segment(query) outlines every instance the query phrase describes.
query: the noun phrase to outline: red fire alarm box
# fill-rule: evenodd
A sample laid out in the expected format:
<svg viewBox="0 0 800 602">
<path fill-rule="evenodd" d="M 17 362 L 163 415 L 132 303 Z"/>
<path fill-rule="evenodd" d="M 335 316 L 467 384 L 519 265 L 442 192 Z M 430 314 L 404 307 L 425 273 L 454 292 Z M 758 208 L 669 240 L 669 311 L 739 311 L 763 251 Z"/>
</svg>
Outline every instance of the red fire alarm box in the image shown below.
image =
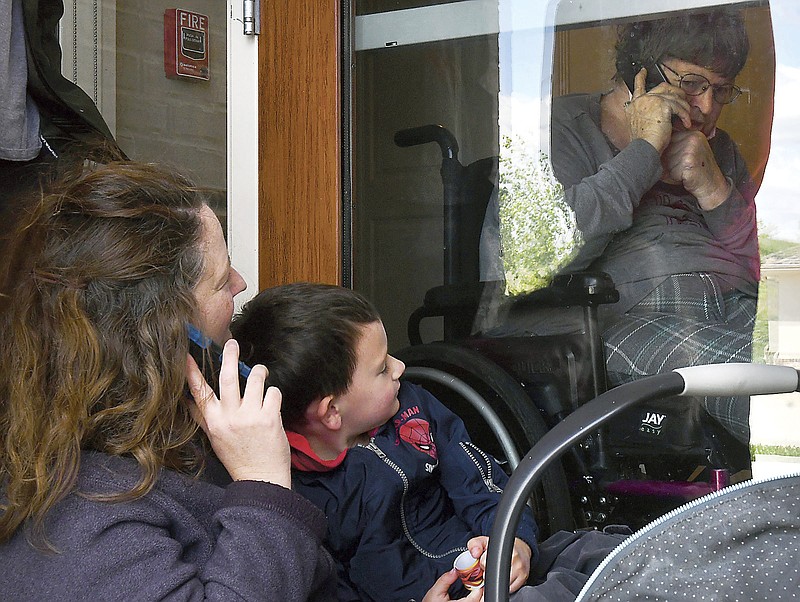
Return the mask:
<svg viewBox="0 0 800 602">
<path fill-rule="evenodd" d="M 165 9 L 164 18 L 164 63 L 165 73 L 168 78 L 184 77 L 205 80 L 209 80 L 208 16 L 180 9 Z"/>
</svg>

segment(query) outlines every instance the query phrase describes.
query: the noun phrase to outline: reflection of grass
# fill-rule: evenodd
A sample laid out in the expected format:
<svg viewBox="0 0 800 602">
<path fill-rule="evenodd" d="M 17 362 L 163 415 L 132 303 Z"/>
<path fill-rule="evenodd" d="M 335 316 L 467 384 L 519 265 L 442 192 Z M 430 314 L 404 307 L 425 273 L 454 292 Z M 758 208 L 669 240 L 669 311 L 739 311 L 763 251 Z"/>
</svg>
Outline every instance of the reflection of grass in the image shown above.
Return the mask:
<svg viewBox="0 0 800 602">
<path fill-rule="evenodd" d="M 785 445 L 775 445 L 753 444 L 751 447 L 751 457 L 753 457 L 757 454 L 764 455 L 787 456 L 800 456 L 800 447 Z"/>
<path fill-rule="evenodd" d="M 762 223 L 759 223 L 759 250 L 762 258 L 771 254 L 787 250 L 798 246 L 796 242 L 783 240 L 775 238 L 769 233 L 769 228 Z"/>
<path fill-rule="evenodd" d="M 752 354 L 752 362 L 757 363 L 765 363 L 769 340 L 769 333 L 767 307 L 767 289 L 762 280 L 762 285 L 759 290 L 756 317 L 753 333 Z"/>
</svg>

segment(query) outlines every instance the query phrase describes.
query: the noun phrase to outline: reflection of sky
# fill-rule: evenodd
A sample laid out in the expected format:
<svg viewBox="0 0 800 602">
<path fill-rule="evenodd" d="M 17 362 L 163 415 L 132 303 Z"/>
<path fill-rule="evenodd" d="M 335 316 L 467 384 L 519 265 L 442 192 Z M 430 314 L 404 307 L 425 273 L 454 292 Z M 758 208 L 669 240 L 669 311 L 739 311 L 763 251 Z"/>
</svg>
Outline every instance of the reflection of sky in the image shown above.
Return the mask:
<svg viewBox="0 0 800 602">
<path fill-rule="evenodd" d="M 771 0 L 770 6 L 773 22 L 777 64 L 775 105 L 770 157 L 766 169 L 763 183 L 757 198 L 759 220 L 773 236 L 800 242 L 800 3 L 796 0 Z M 511 136 L 532 142 L 539 141 L 539 148 L 547 150 L 549 133 L 540 126 L 547 123 L 546 106 L 540 99 L 550 97 L 550 72 L 552 61 L 552 34 L 540 26 L 546 12 L 545 2 L 500 0 L 500 136 Z M 518 28 L 523 22 L 525 29 Z"/>
<path fill-rule="evenodd" d="M 800 138 L 800 93 L 800 68 L 788 66 L 780 62 L 776 70 L 776 92 L 770 154 L 766 169 L 763 183 L 757 197 L 758 219 L 765 225 L 768 233 L 779 238 L 800 241 L 800 154 L 797 149 Z"/>
<path fill-rule="evenodd" d="M 757 198 L 759 220 L 765 225 L 768 232 L 777 237 L 800 242 L 800 142 L 800 35 L 800 7 L 795 0 L 774 0 L 770 3 L 776 54 L 776 86 L 771 148 L 763 183 Z"/>
<path fill-rule="evenodd" d="M 531 151 L 540 148 L 546 150 L 549 146 L 549 134 L 540 127 L 548 123 L 547 115 L 542 114 L 541 98 L 549 98 L 552 55 L 552 34 L 545 35 L 544 23 L 547 18 L 546 1 L 531 2 L 527 0 L 499 0 L 500 24 L 499 44 L 500 58 L 499 73 L 500 77 L 499 124 L 501 138 L 510 137 L 526 141 Z"/>
<path fill-rule="evenodd" d="M 545 50 L 544 38 L 541 30 L 533 31 L 529 30 L 504 33 L 500 35 L 500 74 L 499 123 L 501 136 L 508 136 L 524 139 L 532 143 L 540 139 L 543 147 L 548 146 L 548 136 L 540 136 L 541 122 L 547 123 L 546 115 L 542 115 L 541 97 L 549 98 L 550 60 L 542 61 Z M 543 66 L 548 67 L 545 72 Z"/>
</svg>

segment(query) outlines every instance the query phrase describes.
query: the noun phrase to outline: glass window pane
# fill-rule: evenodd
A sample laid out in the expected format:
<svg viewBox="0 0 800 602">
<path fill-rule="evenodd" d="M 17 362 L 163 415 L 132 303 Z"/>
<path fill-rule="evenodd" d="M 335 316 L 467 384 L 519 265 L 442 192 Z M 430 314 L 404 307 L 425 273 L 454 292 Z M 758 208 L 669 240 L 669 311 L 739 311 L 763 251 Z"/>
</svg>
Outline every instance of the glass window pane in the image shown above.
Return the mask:
<svg viewBox="0 0 800 602">
<path fill-rule="evenodd" d="M 165 43 L 165 12 L 173 6 L 164 3 L 122 2 L 115 0 L 74 0 L 64 2 L 65 14 L 61 22 L 62 70 L 65 77 L 79 84 L 96 103 L 124 152 L 132 159 L 171 165 L 208 189 L 212 206 L 224 221 L 226 213 L 227 49 L 227 4 L 209 0 L 193 2 L 190 9 L 177 9 L 177 24 Z M 164 43 L 175 49 L 176 66 L 171 77 L 166 76 Z"/>
<path fill-rule="evenodd" d="M 508 321 L 519 298 L 546 286 L 555 275 L 590 268 L 613 270 L 627 312 L 656 289 L 655 280 L 673 283 L 675 257 L 686 257 L 684 270 L 698 275 L 717 261 L 732 263 L 711 279 L 727 301 L 727 311 L 757 302 L 752 338 L 752 361 L 800 366 L 800 337 L 794 300 L 800 281 L 800 223 L 794 181 L 798 172 L 796 78 L 800 57 L 796 33 L 800 20 L 800 10 L 787 0 L 734 2 L 657 0 L 642 7 L 612 0 L 587 3 L 497 0 L 468 0 L 457 2 L 356 3 L 353 67 L 353 282 L 378 305 L 387 327 L 390 349 L 400 350 L 409 344 L 409 319 L 425 298 L 451 291 L 441 285 L 485 282 L 476 313 L 423 318 L 420 330 L 424 341 L 493 335 L 529 335 L 543 324 Z M 600 100 L 614 90 L 619 30 L 631 24 L 652 24 L 662 17 L 688 15 L 697 20 L 723 4 L 740 12 L 749 41 L 749 52 L 741 72 L 716 78 L 713 65 L 659 56 L 678 76 L 698 72 L 718 87 L 734 82 L 744 91 L 733 103 L 723 105 L 701 128 L 701 116 L 694 120 L 715 161 L 741 194 L 741 211 L 703 207 L 683 182 L 660 181 L 659 173 L 631 199 L 625 219 L 637 220 L 649 212 L 663 220 L 668 206 L 676 223 L 693 219 L 710 244 L 692 252 L 690 235 L 671 252 L 661 245 L 674 231 L 666 229 L 624 260 L 624 271 L 597 257 L 618 251 L 613 241 L 628 225 L 613 226 L 609 205 L 597 204 L 596 226 L 611 226 L 608 240 L 598 240 L 570 196 L 581 179 L 601 172 L 618 177 L 607 165 L 628 145 L 597 126 L 593 145 L 608 149 L 600 156 L 574 155 L 570 162 L 558 159 L 566 135 L 556 117 L 569 94 L 590 94 L 589 121 L 603 123 Z M 778 444 L 780 437 L 764 428 L 785 410 L 785 402 L 754 397 L 750 418 L 754 443 Z M 549 315 L 539 321 L 556 332 L 576 322 Z M 627 194 L 625 186 L 609 181 L 607 193 L 616 200 Z M 745 348 L 750 346 L 750 324 L 728 330 L 742 333 Z M 687 344 L 669 347 L 692 362 Z M 673 200 L 684 197 L 693 208 L 686 212 Z M 713 98 L 710 92 L 693 97 L 696 104 Z"/>
</svg>

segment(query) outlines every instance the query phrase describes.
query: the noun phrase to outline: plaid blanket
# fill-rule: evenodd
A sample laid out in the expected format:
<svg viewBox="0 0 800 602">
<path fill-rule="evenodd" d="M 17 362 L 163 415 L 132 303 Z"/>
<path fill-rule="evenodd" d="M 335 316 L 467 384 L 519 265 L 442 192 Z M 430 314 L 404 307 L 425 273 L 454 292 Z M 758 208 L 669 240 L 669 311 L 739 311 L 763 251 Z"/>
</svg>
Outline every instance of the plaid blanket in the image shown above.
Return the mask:
<svg viewBox="0 0 800 602">
<path fill-rule="evenodd" d="M 606 352 L 609 385 L 615 386 L 649 375 L 660 373 L 677 368 L 703 364 L 751 361 L 752 335 L 758 299 L 736 290 L 724 290 L 722 283 L 712 274 L 703 273 L 672 275 L 640 302 L 602 333 Z M 701 401 L 706 411 L 738 439 L 745 443 L 749 443 L 749 397 L 706 397 Z"/>
</svg>

